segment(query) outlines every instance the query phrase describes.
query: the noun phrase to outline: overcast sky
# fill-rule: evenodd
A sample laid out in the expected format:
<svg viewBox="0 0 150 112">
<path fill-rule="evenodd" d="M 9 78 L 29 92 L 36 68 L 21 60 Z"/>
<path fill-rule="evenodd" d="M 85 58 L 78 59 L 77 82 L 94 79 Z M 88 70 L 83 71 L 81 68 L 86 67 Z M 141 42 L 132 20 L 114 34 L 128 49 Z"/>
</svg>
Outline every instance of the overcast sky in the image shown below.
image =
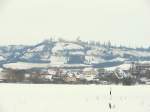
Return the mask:
<svg viewBox="0 0 150 112">
<path fill-rule="evenodd" d="M 116 44 L 122 44 L 130 46 L 142 46 L 140 45 L 146 46 L 150 45 L 150 4 L 149 0 L 0 0 L 0 45 L 11 44 L 30 44 L 39 42 L 43 39 L 53 36 L 54 37 L 62 37 L 68 39 L 74 39 L 79 36 L 80 36 L 82 40 L 97 40 L 103 42 L 109 40 Z"/>
</svg>

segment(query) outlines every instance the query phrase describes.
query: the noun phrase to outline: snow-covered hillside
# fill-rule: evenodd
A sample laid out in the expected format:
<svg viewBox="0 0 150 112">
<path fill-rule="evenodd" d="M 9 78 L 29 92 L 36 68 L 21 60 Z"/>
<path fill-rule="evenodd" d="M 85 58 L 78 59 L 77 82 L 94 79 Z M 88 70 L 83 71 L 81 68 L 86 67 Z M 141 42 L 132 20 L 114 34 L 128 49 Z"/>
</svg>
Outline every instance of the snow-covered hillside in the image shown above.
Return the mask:
<svg viewBox="0 0 150 112">
<path fill-rule="evenodd" d="M 131 68 L 131 64 L 125 63 L 126 64 L 122 64 L 118 66 L 108 67 L 104 68 L 107 70 L 111 71 L 112 69 L 112 71 L 116 69 L 127 70 L 129 70 Z"/>
<path fill-rule="evenodd" d="M 4 64 L 3 67 L 9 69 L 9 68 L 14 69 L 23 70 L 27 70 L 33 68 L 46 68 L 50 65 L 47 63 L 42 64 L 44 63 L 30 63 L 20 62 L 16 62 L 18 63 L 14 63 Z"/>
<path fill-rule="evenodd" d="M 85 64 L 92 65 L 100 67 L 107 67 L 118 66 L 123 63 L 127 61 L 150 61 L 150 50 L 146 49 L 134 49 L 132 48 L 111 46 L 96 44 L 92 44 L 80 41 L 81 42 L 71 41 L 58 41 L 46 40 L 36 45 L 30 46 L 17 45 L 9 46 L 1 46 L 0 49 L 0 65 L 7 63 L 12 63 L 20 61 L 34 63 L 45 63 L 49 62 L 50 63 L 79 64 Z"/>
<path fill-rule="evenodd" d="M 0 61 L 2 61 L 7 60 L 2 56 L 0 56 Z"/>
</svg>

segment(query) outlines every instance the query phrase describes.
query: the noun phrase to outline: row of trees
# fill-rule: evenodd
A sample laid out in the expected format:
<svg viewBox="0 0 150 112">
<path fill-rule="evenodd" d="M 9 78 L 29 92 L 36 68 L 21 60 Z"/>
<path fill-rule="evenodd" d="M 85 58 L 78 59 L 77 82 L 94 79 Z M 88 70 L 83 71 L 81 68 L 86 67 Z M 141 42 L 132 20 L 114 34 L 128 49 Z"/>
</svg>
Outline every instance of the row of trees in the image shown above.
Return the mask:
<svg viewBox="0 0 150 112">
<path fill-rule="evenodd" d="M 96 46 L 102 46 L 108 48 L 124 48 L 133 50 L 144 51 L 150 51 L 150 46 L 148 47 L 142 47 L 144 46 L 132 48 L 128 46 L 121 45 L 120 46 L 118 42 L 118 45 L 111 44 L 113 43 L 110 41 L 111 40 L 104 42 L 96 41 L 90 40 L 92 41 L 83 41 L 79 38 L 81 37 L 78 37 L 74 40 L 76 41 L 68 41 L 62 38 L 59 38 L 58 41 L 61 42 L 75 42 L 79 44 L 87 45 Z M 54 37 L 53 39 L 52 36 L 49 40 L 51 41 L 49 42 L 55 42 L 56 41 Z"/>
</svg>

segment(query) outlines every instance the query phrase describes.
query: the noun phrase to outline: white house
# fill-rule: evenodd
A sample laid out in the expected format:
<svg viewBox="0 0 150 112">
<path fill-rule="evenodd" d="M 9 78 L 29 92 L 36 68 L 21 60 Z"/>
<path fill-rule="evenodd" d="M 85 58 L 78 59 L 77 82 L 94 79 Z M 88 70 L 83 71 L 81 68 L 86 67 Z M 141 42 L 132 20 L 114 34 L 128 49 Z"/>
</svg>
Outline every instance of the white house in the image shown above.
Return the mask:
<svg viewBox="0 0 150 112">
<path fill-rule="evenodd" d="M 97 73 L 98 73 L 96 69 L 92 68 L 86 68 L 82 70 L 84 71 L 83 72 L 85 80 L 90 81 L 94 80 L 95 76 L 96 78 Z"/>
</svg>

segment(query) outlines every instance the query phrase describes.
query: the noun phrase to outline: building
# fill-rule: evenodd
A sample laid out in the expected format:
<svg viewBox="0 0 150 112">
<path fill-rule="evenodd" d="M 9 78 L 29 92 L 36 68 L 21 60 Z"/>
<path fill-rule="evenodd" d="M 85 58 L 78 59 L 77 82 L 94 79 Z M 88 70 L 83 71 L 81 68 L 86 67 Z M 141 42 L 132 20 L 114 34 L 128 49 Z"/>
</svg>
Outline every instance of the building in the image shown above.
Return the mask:
<svg viewBox="0 0 150 112">
<path fill-rule="evenodd" d="M 96 69 L 92 68 L 86 68 L 82 70 L 84 71 L 83 72 L 85 80 L 89 81 L 93 81 L 96 77 L 96 76 L 98 73 Z"/>
<path fill-rule="evenodd" d="M 63 81 L 67 83 L 73 83 L 77 82 L 77 79 L 74 73 L 72 73 L 68 72 L 63 78 Z"/>
<path fill-rule="evenodd" d="M 144 63 L 142 64 L 138 63 L 136 64 L 135 65 L 135 69 L 139 71 L 142 70 L 150 70 L 150 63 Z"/>
<path fill-rule="evenodd" d="M 142 76 L 146 75 L 147 76 L 148 75 L 149 77 L 150 73 L 150 63 L 132 63 L 131 71 L 133 75 L 142 75 Z"/>
</svg>

